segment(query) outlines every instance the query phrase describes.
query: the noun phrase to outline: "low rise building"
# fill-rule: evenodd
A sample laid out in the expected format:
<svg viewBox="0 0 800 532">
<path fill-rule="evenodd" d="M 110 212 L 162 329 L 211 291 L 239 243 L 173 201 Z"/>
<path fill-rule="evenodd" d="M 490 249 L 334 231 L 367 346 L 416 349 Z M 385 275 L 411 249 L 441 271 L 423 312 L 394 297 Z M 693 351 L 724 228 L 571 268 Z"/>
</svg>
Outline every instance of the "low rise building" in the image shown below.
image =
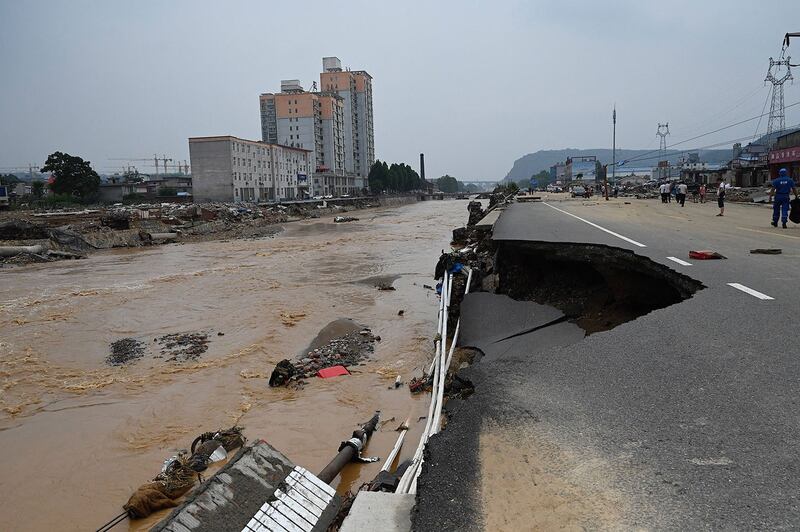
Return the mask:
<svg viewBox="0 0 800 532">
<path fill-rule="evenodd" d="M 761 142 L 760 138 L 759 141 L 750 143 L 743 147 L 738 143 L 733 145 L 733 157 L 729 164 L 732 174 L 732 184 L 739 187 L 752 187 L 759 186 L 765 182 L 768 176 L 768 164 L 767 166 L 768 151 L 767 142 Z"/>
<path fill-rule="evenodd" d="M 558 163 L 550 167 L 550 177 L 549 182 L 554 183 L 559 185 L 563 183 L 565 179 L 566 171 L 566 165 L 563 163 Z"/>
<path fill-rule="evenodd" d="M 800 182 L 800 129 L 778 137 L 773 148 L 768 155 L 768 162 L 770 179 L 777 178 L 780 168 L 786 168 L 791 178 L 796 182 Z"/>
<path fill-rule="evenodd" d="M 309 196 L 310 178 L 313 169 L 312 152 L 306 149 L 243 139 L 233 136 L 189 137 L 189 147 L 192 169 L 194 201 L 257 202 L 301 199 Z"/>
<path fill-rule="evenodd" d="M 101 183 L 98 190 L 100 202 L 111 203 L 121 202 L 126 199 L 138 196 L 163 199 L 172 197 L 191 202 L 192 192 L 192 180 L 190 176 L 180 175 L 182 176 L 168 176 L 150 179 L 150 175 L 139 181 L 118 181 L 114 178 L 111 182 Z"/>
</svg>

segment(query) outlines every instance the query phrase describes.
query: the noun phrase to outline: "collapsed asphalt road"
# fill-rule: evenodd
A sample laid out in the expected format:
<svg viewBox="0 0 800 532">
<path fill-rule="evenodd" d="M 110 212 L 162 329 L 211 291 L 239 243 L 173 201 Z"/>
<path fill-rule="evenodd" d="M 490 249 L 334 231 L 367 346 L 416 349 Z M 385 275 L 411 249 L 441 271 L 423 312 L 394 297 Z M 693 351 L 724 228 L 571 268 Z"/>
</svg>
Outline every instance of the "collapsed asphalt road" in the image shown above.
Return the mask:
<svg viewBox="0 0 800 532">
<path fill-rule="evenodd" d="M 589 335 L 579 319 L 565 319 L 563 310 L 529 301 L 515 301 L 503 294 L 475 293 L 462 302 L 462 346 L 477 346 L 486 356 L 459 374 L 476 387 L 471 397 L 449 401 L 447 427 L 428 444 L 413 520 L 415 530 L 539 529 L 552 527 L 682 529 L 782 529 L 799 527 L 796 400 L 800 391 L 800 365 L 791 331 L 800 290 L 794 261 L 799 245 L 788 236 L 766 236 L 735 229 L 746 222 L 728 219 L 717 227 L 695 224 L 690 232 L 676 230 L 675 221 L 655 216 L 649 211 L 619 213 L 568 202 L 545 204 L 514 204 L 495 225 L 493 239 L 502 243 L 518 241 L 591 244 L 625 249 L 681 272 L 705 286 L 684 299 Z M 703 263 L 685 260 L 689 249 L 715 249 L 730 259 Z M 769 244 L 784 248 L 784 256 L 753 256 L 748 250 Z"/>
</svg>

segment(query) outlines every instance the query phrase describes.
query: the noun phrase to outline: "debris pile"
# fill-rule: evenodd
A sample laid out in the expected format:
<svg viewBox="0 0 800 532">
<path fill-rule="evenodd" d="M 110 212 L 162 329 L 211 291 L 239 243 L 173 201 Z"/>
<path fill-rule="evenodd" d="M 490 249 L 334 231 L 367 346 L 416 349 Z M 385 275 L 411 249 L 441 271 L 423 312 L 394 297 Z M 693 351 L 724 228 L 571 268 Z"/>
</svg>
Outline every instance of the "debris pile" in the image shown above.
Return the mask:
<svg viewBox="0 0 800 532">
<path fill-rule="evenodd" d="M 229 452 L 244 445 L 243 427 L 234 426 L 228 429 L 203 433 L 192 442 L 190 456 L 185 450 L 166 460 L 160 473 L 151 481 L 140 486 L 132 495 L 123 507 L 125 516 L 135 519 L 145 518 L 157 511 L 178 506 L 177 500 L 191 490 L 199 476 L 199 473 L 207 469 L 209 463 L 224 460 Z"/>
<path fill-rule="evenodd" d="M 287 385 L 294 381 L 297 382 L 316 375 L 320 370 L 334 366 L 341 366 L 348 367 L 360 364 L 374 352 L 374 343 L 380 341 L 380 337 L 375 335 L 368 329 L 358 331 L 340 336 L 330 341 L 326 344 L 310 351 L 293 362 L 287 359 L 281 360 L 273 371 L 268 384 L 273 387 Z"/>
<path fill-rule="evenodd" d="M 325 214 L 340 213 L 377 206 L 364 199 L 348 199 L 345 204 L 336 204 L 335 198 L 327 201 L 261 205 L 254 203 L 145 203 L 128 205 L 116 204 L 112 207 L 92 210 L 59 210 L 44 212 L 17 211 L 3 214 L 5 221 L 0 222 L 0 263 L 19 264 L 85 257 L 87 250 L 146 246 L 179 241 L 193 241 L 224 238 L 260 238 L 272 236 L 281 230 L 279 224 L 298 219 L 317 218 Z M 335 223 L 353 222 L 359 219 L 351 216 L 336 216 Z M 28 246 L 42 246 L 32 249 Z"/>
<path fill-rule="evenodd" d="M 177 361 L 182 362 L 196 359 L 208 350 L 209 339 L 207 334 L 199 332 L 195 333 L 188 332 L 186 333 L 176 333 L 165 335 L 154 340 L 161 345 L 161 355 L 168 357 L 166 361 Z"/>
<path fill-rule="evenodd" d="M 208 332 L 185 332 L 169 334 L 152 339 L 153 348 L 148 347 L 148 343 L 128 337 L 117 340 L 110 344 L 110 353 L 106 359 L 106 363 L 113 366 L 120 366 L 128 364 L 142 358 L 149 353 L 154 358 L 165 359 L 170 362 L 181 362 L 194 361 L 208 350 L 209 336 Z"/>
<path fill-rule="evenodd" d="M 469 214 L 468 222 L 467 223 L 467 228 L 475 225 L 484 217 L 486 213 L 483 209 L 480 201 L 470 201 L 467 207 Z"/>
<path fill-rule="evenodd" d="M 51 228 L 41 224 L 36 224 L 26 220 L 14 219 L 0 222 L 0 262 L 7 264 L 25 264 L 37 262 L 48 262 L 56 260 L 85 258 L 83 252 L 94 247 L 79 234 L 73 231 L 69 227 L 61 228 Z"/>
<path fill-rule="evenodd" d="M 145 350 L 144 344 L 132 338 L 123 338 L 114 342 L 110 346 L 111 352 L 105 361 L 110 365 L 118 366 L 126 364 L 131 361 L 135 360 L 144 356 Z"/>
</svg>

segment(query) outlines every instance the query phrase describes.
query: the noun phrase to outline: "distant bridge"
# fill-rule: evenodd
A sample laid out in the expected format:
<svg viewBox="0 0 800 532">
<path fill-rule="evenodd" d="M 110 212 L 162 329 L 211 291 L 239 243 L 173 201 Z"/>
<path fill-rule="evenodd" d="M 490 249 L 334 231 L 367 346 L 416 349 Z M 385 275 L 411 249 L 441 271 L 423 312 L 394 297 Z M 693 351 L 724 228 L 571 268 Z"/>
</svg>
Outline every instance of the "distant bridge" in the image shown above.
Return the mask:
<svg viewBox="0 0 800 532">
<path fill-rule="evenodd" d="M 465 185 L 471 184 L 476 185 L 497 185 L 501 180 L 494 180 L 490 181 L 480 180 L 463 180 L 465 181 L 460 181 Z"/>
</svg>

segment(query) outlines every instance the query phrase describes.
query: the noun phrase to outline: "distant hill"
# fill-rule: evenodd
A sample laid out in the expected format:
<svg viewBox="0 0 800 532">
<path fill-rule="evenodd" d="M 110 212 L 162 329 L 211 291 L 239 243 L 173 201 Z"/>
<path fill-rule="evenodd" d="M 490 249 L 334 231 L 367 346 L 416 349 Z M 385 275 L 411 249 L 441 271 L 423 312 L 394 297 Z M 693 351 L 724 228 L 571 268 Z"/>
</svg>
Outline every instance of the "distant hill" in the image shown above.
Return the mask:
<svg viewBox="0 0 800 532">
<path fill-rule="evenodd" d="M 543 170 L 548 170 L 554 164 L 565 161 L 568 157 L 589 156 L 594 155 L 603 164 L 610 164 L 612 160 L 612 149 L 563 149 L 561 150 L 540 150 L 517 159 L 504 179 L 516 181 L 529 178 L 533 175 Z M 616 149 L 617 162 L 639 156 L 644 158 L 640 161 L 634 161 L 628 164 L 627 168 L 642 168 L 656 166 L 658 160 L 654 150 L 642 150 Z M 732 159 L 732 149 L 721 149 L 719 150 L 699 150 L 701 161 L 711 163 L 726 163 Z M 686 151 L 667 150 L 667 159 L 672 163 L 676 163 Z"/>
</svg>

